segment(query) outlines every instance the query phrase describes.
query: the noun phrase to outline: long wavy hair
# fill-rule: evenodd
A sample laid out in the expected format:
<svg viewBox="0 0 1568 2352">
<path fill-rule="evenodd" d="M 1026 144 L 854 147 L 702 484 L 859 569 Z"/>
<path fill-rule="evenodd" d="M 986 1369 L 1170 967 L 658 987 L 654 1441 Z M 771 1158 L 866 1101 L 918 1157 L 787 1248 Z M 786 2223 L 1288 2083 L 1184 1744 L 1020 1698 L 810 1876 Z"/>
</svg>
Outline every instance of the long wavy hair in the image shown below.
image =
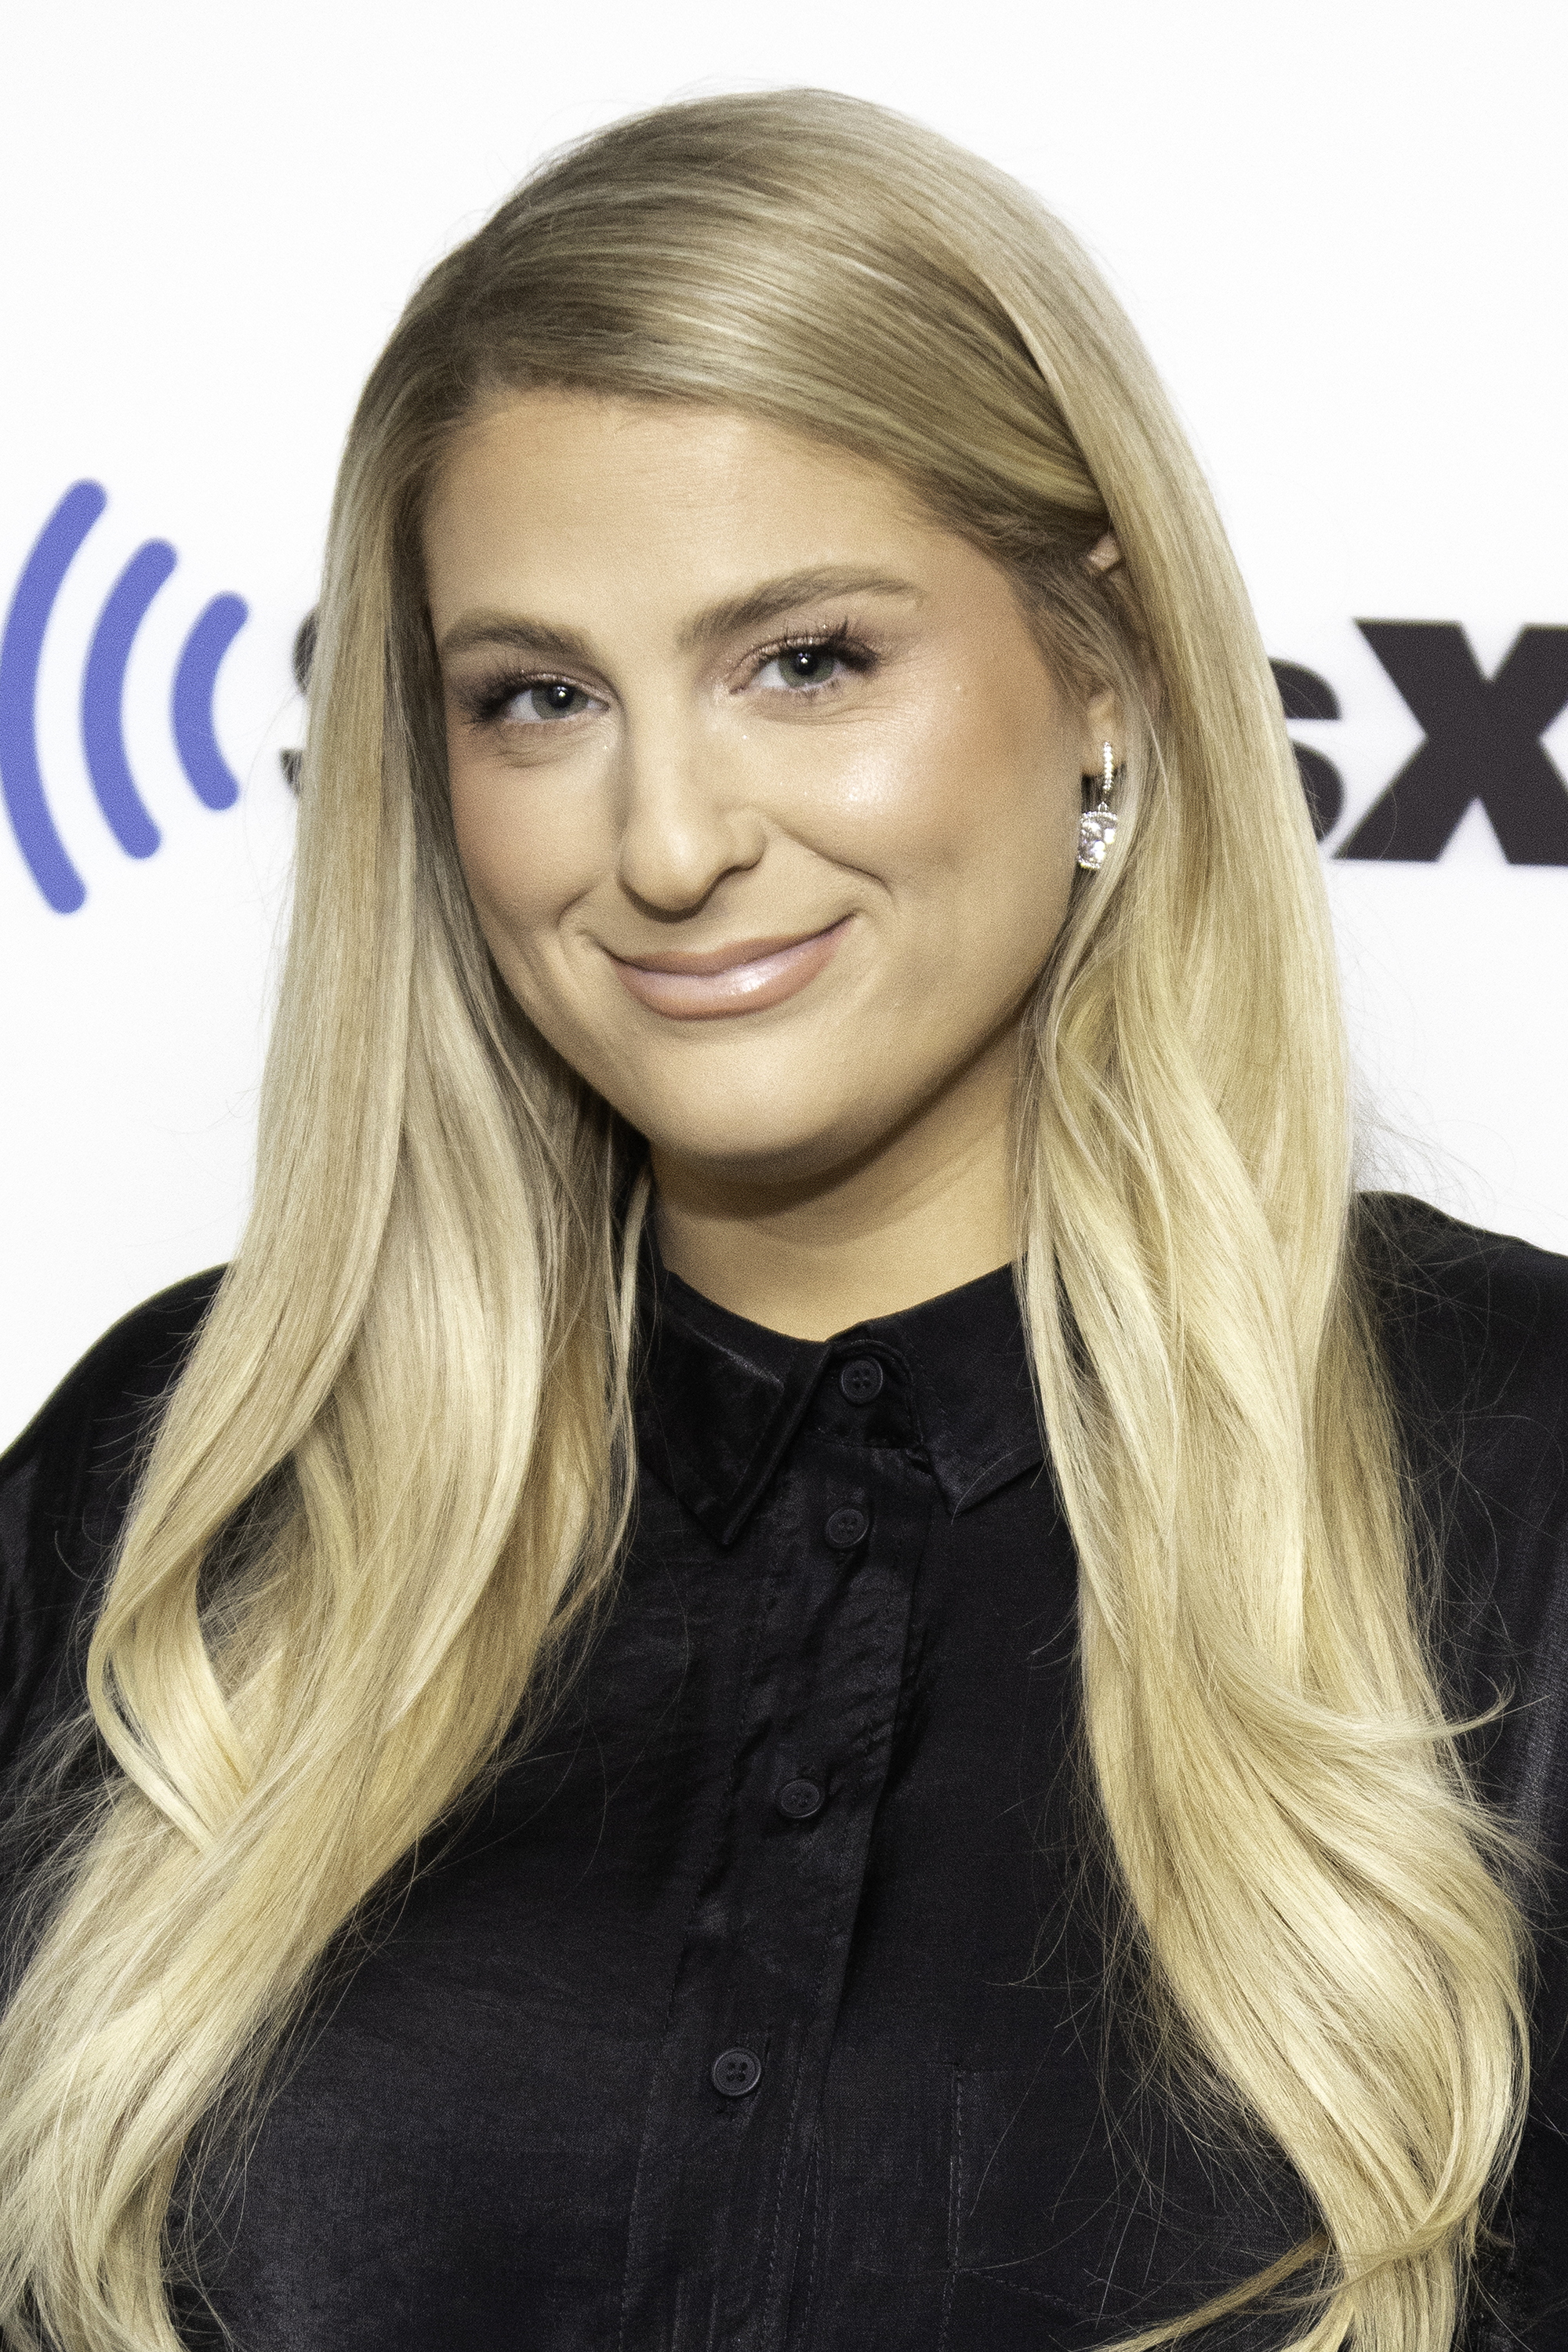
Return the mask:
<svg viewBox="0 0 1568 2352">
<path fill-rule="evenodd" d="M 256 2102 L 331 1942 L 550 1698 L 575 1628 L 610 1594 L 634 1491 L 628 1426 L 635 1264 L 647 1187 L 632 1138 L 507 1000 L 481 940 L 456 856 L 419 543 L 423 501 L 455 434 L 488 398 L 535 385 L 736 409 L 871 457 L 1011 573 L 1066 678 L 1117 688 L 1129 739 L 1121 832 L 1099 877 L 1083 877 L 1025 1024 L 1018 1101 L 1017 1275 L 1045 1427 L 1079 1553 L 1083 1765 L 1163 2051 L 1237 2132 L 1263 2130 L 1296 2168 L 1320 2226 L 1289 2260 L 1138 2345 L 1165 2342 L 1291 2275 L 1300 2351 L 1437 2352 L 1451 2342 L 1479 2231 L 1513 2155 L 1525 2099 L 1528 1938 L 1510 1892 L 1510 1839 L 1472 1793 L 1439 1684 L 1388 1397 L 1357 1275 L 1344 1049 L 1323 887 L 1277 692 L 1211 497 L 1137 338 L 1079 245 L 1015 182 L 903 118 L 841 96 L 800 91 L 702 99 L 614 125 L 546 164 L 420 287 L 372 374 L 351 428 L 333 508 L 302 782 L 295 915 L 264 1094 L 254 1213 L 151 1449 L 89 1649 L 89 1726 L 112 1758 L 45 1879 L 43 1918 L 0 2032 L 0 2322 L 10 2343 L 81 2352 L 171 2352 L 172 2200 L 225 2101 Z M 1083 558 L 1111 530 L 1123 561 L 1101 574 Z"/>
</svg>

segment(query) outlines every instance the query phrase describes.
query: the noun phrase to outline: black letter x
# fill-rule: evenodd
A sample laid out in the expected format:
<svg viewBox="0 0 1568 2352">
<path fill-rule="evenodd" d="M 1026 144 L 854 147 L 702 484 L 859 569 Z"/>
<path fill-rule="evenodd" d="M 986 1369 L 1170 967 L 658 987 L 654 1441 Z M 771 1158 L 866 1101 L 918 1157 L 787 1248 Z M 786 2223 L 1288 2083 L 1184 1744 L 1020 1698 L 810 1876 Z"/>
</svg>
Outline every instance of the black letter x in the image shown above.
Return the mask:
<svg viewBox="0 0 1568 2352">
<path fill-rule="evenodd" d="M 1462 628 L 1451 624 L 1362 622 L 1357 625 L 1426 732 L 1426 740 L 1337 852 L 1340 857 L 1426 862 L 1438 858 L 1472 802 L 1480 799 L 1509 862 L 1525 865 L 1568 865 L 1568 789 L 1539 740 L 1568 701 L 1568 626 L 1533 626 L 1523 629 L 1494 678 L 1482 677 Z"/>
</svg>

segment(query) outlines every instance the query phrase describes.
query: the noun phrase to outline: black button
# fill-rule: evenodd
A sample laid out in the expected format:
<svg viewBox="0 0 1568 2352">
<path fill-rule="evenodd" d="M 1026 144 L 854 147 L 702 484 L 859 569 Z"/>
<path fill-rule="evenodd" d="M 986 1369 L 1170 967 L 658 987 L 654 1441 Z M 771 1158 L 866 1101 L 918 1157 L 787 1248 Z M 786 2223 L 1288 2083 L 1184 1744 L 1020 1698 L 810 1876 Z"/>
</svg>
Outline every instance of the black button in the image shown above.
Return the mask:
<svg viewBox="0 0 1568 2352">
<path fill-rule="evenodd" d="M 763 2075 L 763 2063 L 752 2051 L 742 2048 L 735 2048 L 725 2052 L 715 2061 L 711 2070 L 711 2079 L 716 2089 L 728 2097 L 742 2097 L 755 2089 Z"/>
<path fill-rule="evenodd" d="M 844 1394 L 851 1402 L 861 1405 L 868 1403 L 879 1394 L 883 1385 L 884 1377 L 881 1366 L 874 1358 L 853 1359 L 845 1364 L 839 1374 L 839 1384 Z"/>
<path fill-rule="evenodd" d="M 820 1810 L 824 1802 L 824 1793 L 818 1785 L 805 1777 L 789 1780 L 780 1790 L 776 1799 L 778 1810 L 787 1818 L 797 1821 L 809 1819 Z"/>
<path fill-rule="evenodd" d="M 848 1549 L 859 1542 L 866 1533 L 869 1524 L 866 1514 L 856 1507 L 847 1506 L 836 1510 L 826 1522 L 825 1534 L 829 1544 L 839 1549 Z"/>
</svg>

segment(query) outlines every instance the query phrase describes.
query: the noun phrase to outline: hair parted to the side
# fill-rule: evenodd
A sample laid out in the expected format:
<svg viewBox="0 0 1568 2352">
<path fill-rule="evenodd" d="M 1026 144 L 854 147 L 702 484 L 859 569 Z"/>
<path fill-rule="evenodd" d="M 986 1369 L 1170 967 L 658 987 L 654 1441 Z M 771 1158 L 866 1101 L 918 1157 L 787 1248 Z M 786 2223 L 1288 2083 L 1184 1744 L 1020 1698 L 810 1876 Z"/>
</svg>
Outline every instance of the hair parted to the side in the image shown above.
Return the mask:
<svg viewBox="0 0 1568 2352">
<path fill-rule="evenodd" d="M 547 1699 L 566 1635 L 609 1591 L 633 1494 L 628 1424 L 633 1276 L 644 1198 L 622 1128 L 503 1001 L 464 891 L 447 814 L 439 699 L 418 557 L 421 504 L 457 429 L 489 396 L 533 383 L 734 407 L 871 457 L 1016 575 L 1067 676 L 1116 687 L 1128 726 L 1120 831 L 1100 875 L 1083 877 L 1027 1024 L 1019 1125 L 1019 1281 L 1051 1454 L 1079 1549 L 1086 1768 L 1173 2070 L 1286 2152 L 1321 2223 L 1297 2258 L 1224 2302 L 1287 2282 L 1302 2352 L 1437 2352 L 1450 2342 L 1478 2230 L 1514 2147 L 1524 2103 L 1527 1940 L 1507 1883 L 1513 1846 L 1468 1790 L 1429 1659 L 1388 1402 L 1358 1294 L 1342 1030 L 1321 877 L 1276 692 L 1214 505 L 1138 341 L 1078 245 L 1016 183 L 930 132 L 869 104 L 809 90 L 705 99 L 616 125 L 545 166 L 421 287 L 374 372 L 351 430 L 331 524 L 301 798 L 296 914 L 266 1085 L 255 1213 L 153 1449 L 90 1652 L 91 1715 L 119 1769 L 57 1861 L 47 1918 L 0 2032 L 0 2327 L 7 2343 L 80 2352 L 170 2352 L 171 2197 L 215 2109 L 253 2096 L 330 1941 Z M 1103 574 L 1082 559 L 1110 529 L 1124 560 Z"/>
</svg>

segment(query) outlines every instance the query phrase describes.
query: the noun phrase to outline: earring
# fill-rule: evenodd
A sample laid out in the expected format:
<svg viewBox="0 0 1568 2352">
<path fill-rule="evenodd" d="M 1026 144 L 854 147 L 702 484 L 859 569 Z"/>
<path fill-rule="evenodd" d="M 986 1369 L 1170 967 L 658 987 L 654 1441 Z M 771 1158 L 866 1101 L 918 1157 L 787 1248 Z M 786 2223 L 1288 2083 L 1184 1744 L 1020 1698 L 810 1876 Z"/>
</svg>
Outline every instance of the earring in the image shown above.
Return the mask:
<svg viewBox="0 0 1568 2352">
<path fill-rule="evenodd" d="M 1098 806 L 1082 814 L 1077 863 L 1081 868 L 1098 872 L 1115 836 L 1118 820 L 1110 802 L 1116 772 L 1114 750 L 1108 740 L 1102 747 L 1102 772 Z"/>
</svg>

